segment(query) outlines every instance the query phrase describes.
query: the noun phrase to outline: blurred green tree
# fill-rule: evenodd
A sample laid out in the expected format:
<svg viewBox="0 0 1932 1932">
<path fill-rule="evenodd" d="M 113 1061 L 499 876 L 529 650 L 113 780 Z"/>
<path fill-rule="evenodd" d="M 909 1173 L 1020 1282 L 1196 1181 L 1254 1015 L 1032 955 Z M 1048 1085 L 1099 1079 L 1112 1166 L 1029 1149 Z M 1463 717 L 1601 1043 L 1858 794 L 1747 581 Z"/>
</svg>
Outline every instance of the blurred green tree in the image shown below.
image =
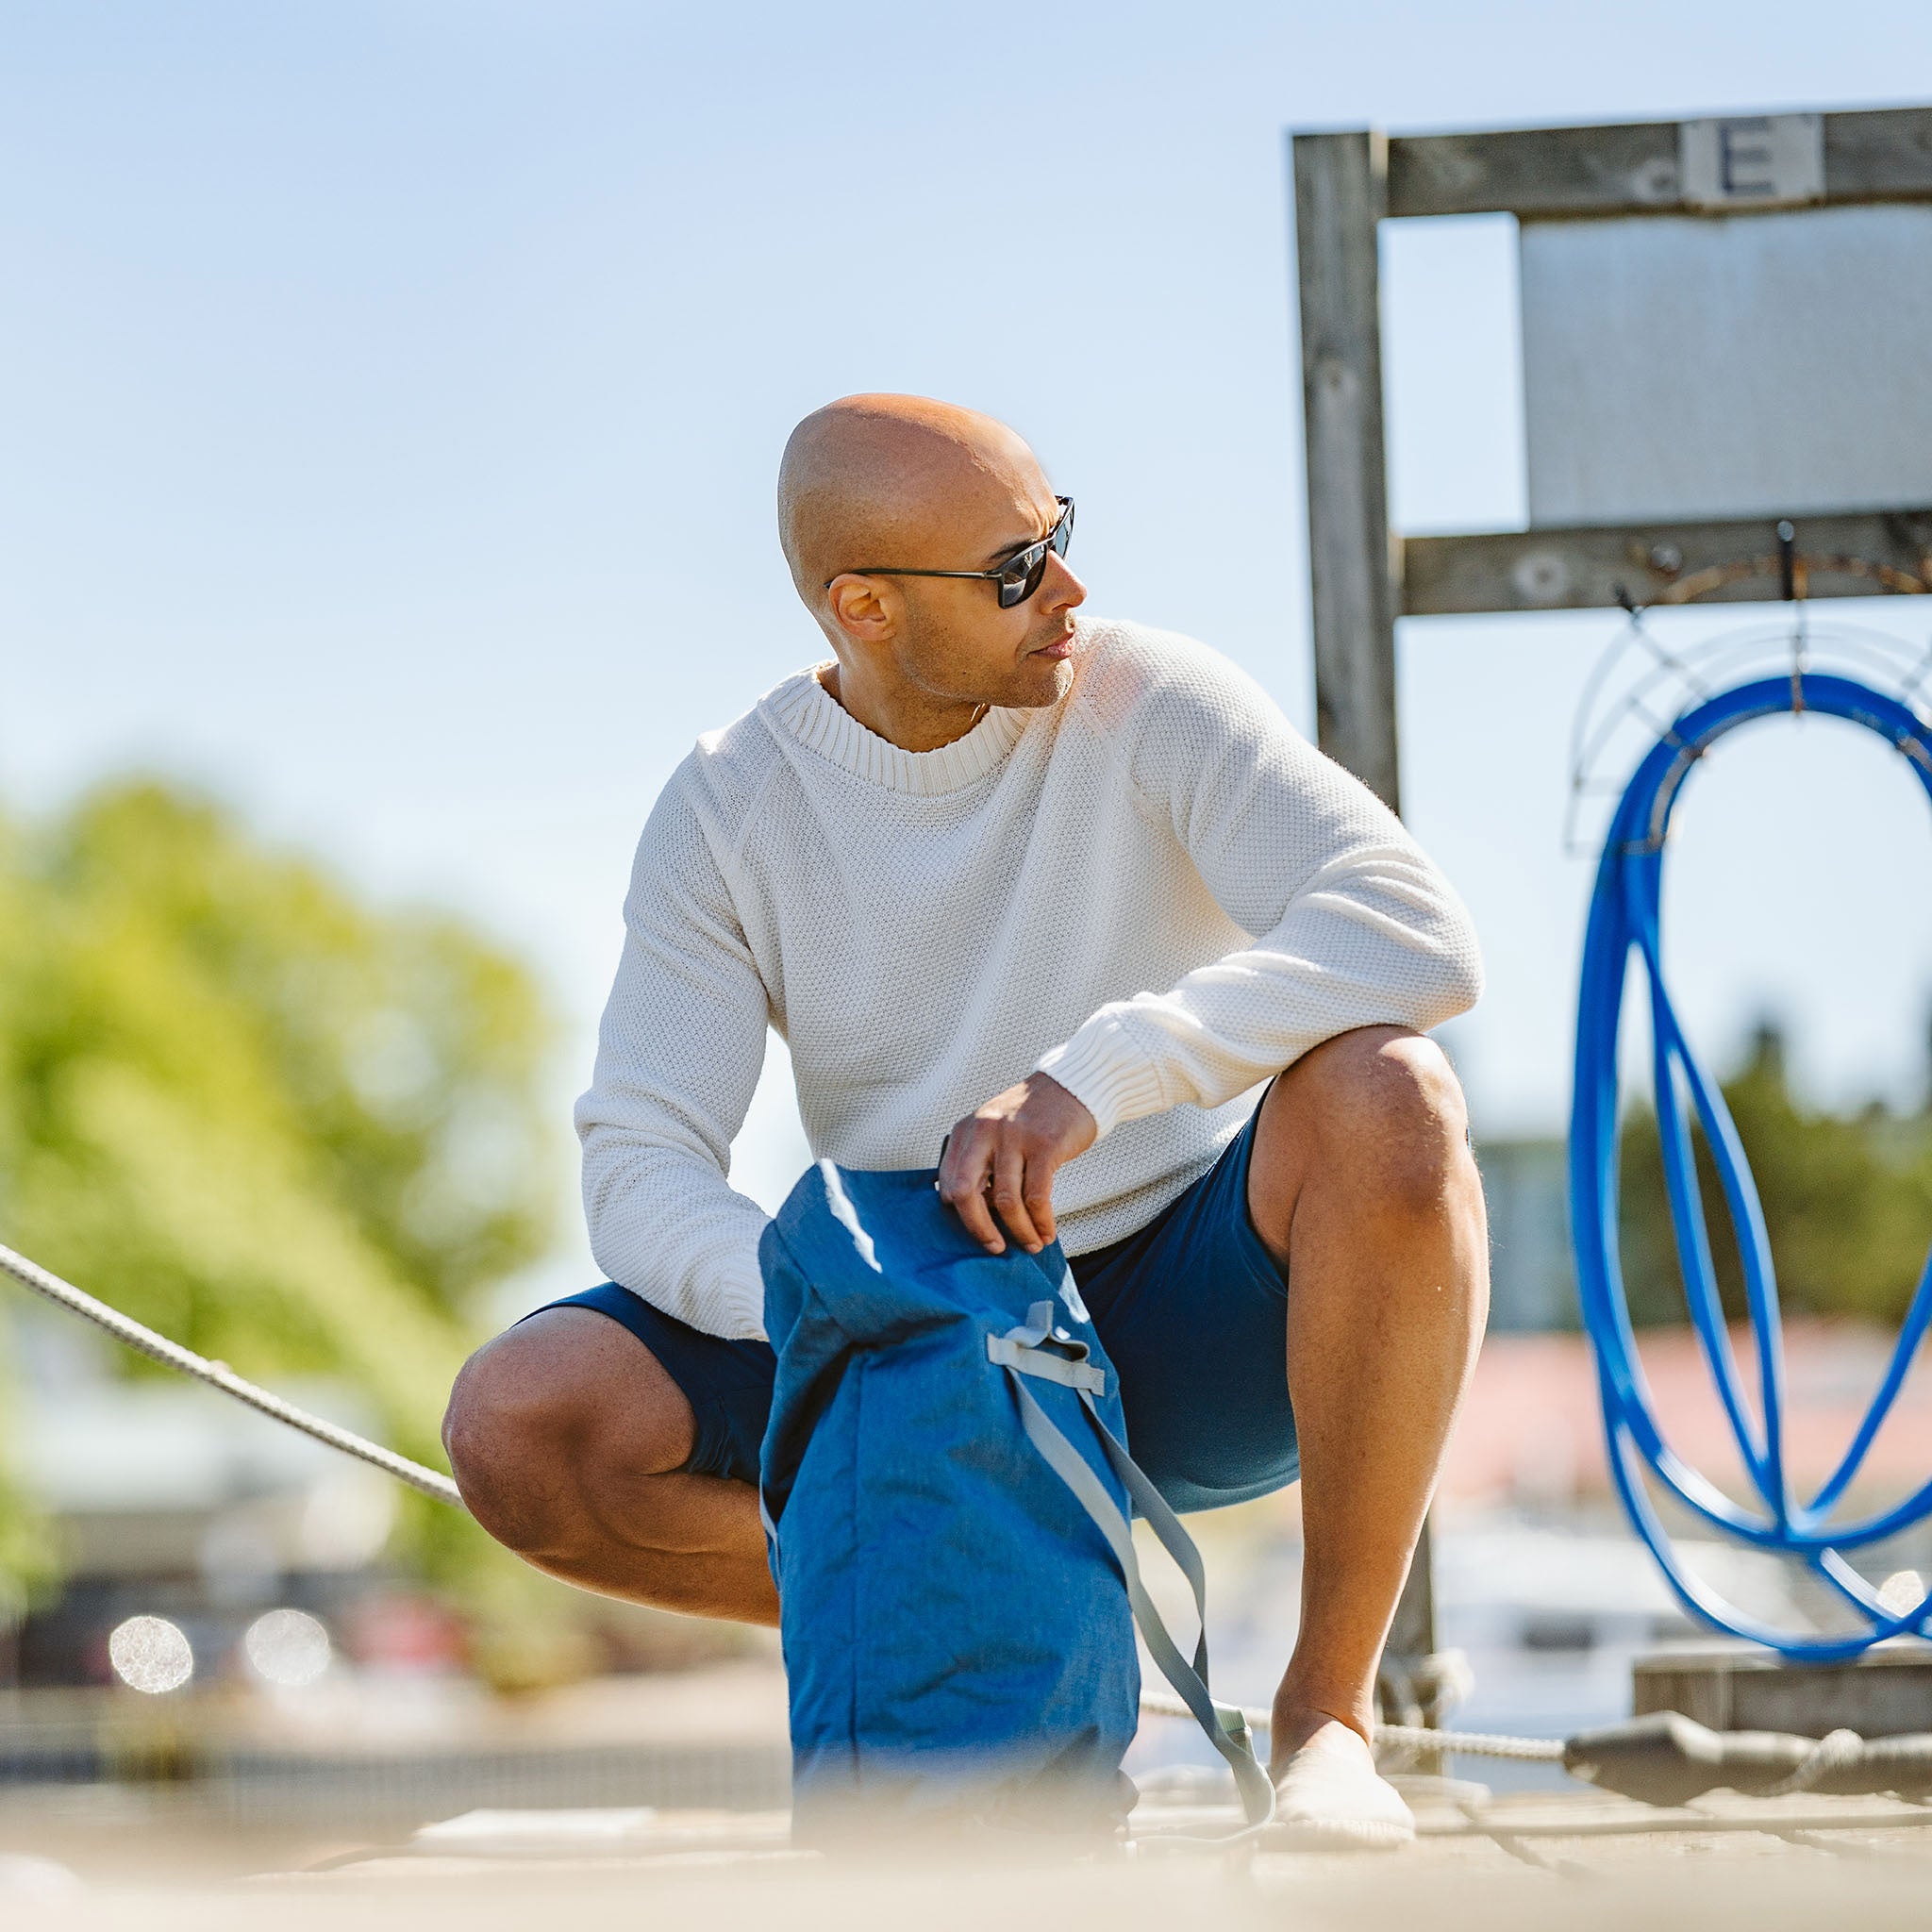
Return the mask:
<svg viewBox="0 0 1932 1932">
<path fill-rule="evenodd" d="M 336 1374 L 366 1392 L 397 1447 L 438 1463 L 437 1419 L 454 1371 L 472 1341 L 480 1291 L 541 1253 L 550 1234 L 559 1173 L 539 1091 L 550 1032 L 534 982 L 517 963 L 448 915 L 368 909 L 312 862 L 263 848 L 218 806 L 156 782 L 110 786 L 44 830 L 0 829 L 0 1225 L 8 1242 L 148 1324 L 255 1377 Z M 481 1532 L 425 1500 L 406 1518 L 419 1551 L 446 1573 L 480 1561 Z M 0 1487 L 0 1572 L 21 1574 L 37 1548 L 20 1500 Z"/>
<path fill-rule="evenodd" d="M 1932 1238 L 1932 1109 L 1903 1117 L 1875 1105 L 1850 1118 L 1804 1108 L 1790 1091 L 1783 1035 L 1774 1024 L 1760 1024 L 1742 1064 L 1721 1087 L 1754 1175 L 1766 1225 L 1782 1307 L 1788 1313 L 1845 1314 L 1893 1324 L 1901 1318 L 1925 1263 Z M 1682 1323 L 1686 1313 L 1654 1112 L 1633 1108 L 1623 1132 L 1620 1241 L 1632 1316 L 1640 1326 Z M 1727 1316 L 1742 1320 L 1745 1310 L 1737 1241 L 1702 1131 L 1693 1134 L 1699 1186 L 1721 1298 Z"/>
</svg>

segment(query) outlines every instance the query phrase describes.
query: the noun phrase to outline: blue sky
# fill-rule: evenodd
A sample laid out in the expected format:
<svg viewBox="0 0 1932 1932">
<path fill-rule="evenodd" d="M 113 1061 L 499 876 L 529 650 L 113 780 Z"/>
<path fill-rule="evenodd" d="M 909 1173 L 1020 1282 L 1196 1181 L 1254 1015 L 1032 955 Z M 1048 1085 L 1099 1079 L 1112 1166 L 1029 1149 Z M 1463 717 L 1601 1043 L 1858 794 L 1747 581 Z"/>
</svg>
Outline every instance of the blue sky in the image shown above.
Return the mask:
<svg viewBox="0 0 1932 1932">
<path fill-rule="evenodd" d="M 43 810 L 102 774 L 142 766 L 195 779 L 377 893 L 459 907 L 532 959 L 566 1022 L 558 1107 L 584 1082 L 632 842 L 658 786 L 692 741 L 819 650 L 776 553 L 772 477 L 790 424 L 821 400 L 859 388 L 911 389 L 967 401 L 1012 420 L 1081 504 L 1078 561 L 1098 609 L 1192 631 L 1248 667 L 1303 724 L 1311 714 L 1283 128 L 1373 124 L 1401 129 L 1888 102 L 1930 92 L 1922 6 L 1850 3 L 1824 37 L 1809 8 L 1704 0 L 1598 9 L 1484 5 L 675 8 L 579 4 L 15 5 L 0 28 L 0 235 L 10 284 L 0 325 L 0 801 Z M 1879 749 L 1816 727 L 1739 746 L 1690 812 L 1673 892 L 1681 1007 L 1717 1060 L 1767 1007 L 1796 1023 L 1802 1077 L 1828 1098 L 1917 1094 L 1932 966 L 1924 810 Z M 1408 816 L 1468 896 L 1485 931 L 1492 991 L 1453 1041 L 1490 1131 L 1556 1126 L 1567 1102 L 1572 989 L 1589 868 L 1560 852 L 1567 733 L 1584 675 L 1615 626 L 1592 616 L 1407 625 L 1400 644 Z M 1390 226 L 1384 250 L 1394 510 L 1408 528 L 1507 525 L 1523 513 L 1513 229 L 1477 221 Z M 768 1198 L 802 1157 L 780 1088 L 763 1095 L 741 1154 L 746 1182 Z M 1842 614 L 1924 638 L 1932 616 L 1871 601 Z M 555 1276 L 589 1266 L 575 1235 Z"/>
</svg>

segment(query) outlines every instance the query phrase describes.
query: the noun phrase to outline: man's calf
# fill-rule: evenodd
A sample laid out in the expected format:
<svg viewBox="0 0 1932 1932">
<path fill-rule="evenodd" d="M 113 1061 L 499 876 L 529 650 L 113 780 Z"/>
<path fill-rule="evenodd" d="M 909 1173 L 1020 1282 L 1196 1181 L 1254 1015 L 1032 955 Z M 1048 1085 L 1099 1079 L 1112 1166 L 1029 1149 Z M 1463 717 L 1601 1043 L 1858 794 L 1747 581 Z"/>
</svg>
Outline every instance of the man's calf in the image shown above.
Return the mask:
<svg viewBox="0 0 1932 1932">
<path fill-rule="evenodd" d="M 443 1441 L 459 1488 L 476 1519 L 491 1535 L 540 1569 L 585 1589 L 665 1608 L 758 1623 L 775 1623 L 776 1608 L 754 1493 L 748 1485 L 683 1472 L 696 1429 L 690 1403 L 648 1348 L 626 1328 L 590 1308 L 554 1307 L 541 1311 L 477 1351 L 456 1380 L 443 1425 Z"/>
</svg>

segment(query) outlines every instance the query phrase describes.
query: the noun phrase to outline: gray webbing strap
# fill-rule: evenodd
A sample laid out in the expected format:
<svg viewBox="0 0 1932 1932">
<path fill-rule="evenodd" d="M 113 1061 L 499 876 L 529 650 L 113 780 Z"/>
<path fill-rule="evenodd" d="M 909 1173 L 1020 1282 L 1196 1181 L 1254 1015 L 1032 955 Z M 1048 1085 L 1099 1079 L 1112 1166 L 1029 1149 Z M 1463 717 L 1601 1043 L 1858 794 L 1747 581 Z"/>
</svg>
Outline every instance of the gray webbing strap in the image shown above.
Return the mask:
<svg viewBox="0 0 1932 1932">
<path fill-rule="evenodd" d="M 1192 1666 L 1183 1657 L 1143 1585 L 1128 1522 L 1091 1468 L 1027 1390 L 1022 1375 L 1007 1364 L 1026 1436 L 1088 1512 L 1120 1564 L 1135 1618 L 1155 1662 L 1233 1771 L 1249 1825 L 1261 1825 L 1273 1820 L 1275 1795 L 1270 1778 L 1256 1758 L 1243 1724 L 1237 1716 L 1238 1735 L 1224 1721 L 1206 1683 L 1205 1574 L 1198 1551 L 1168 1506 L 1106 1425 L 1084 1390 L 1080 1399 L 1110 1461 L 1151 1527 L 1189 1579 L 1203 1625 Z"/>
<path fill-rule="evenodd" d="M 1106 1393 L 1105 1373 L 1088 1360 L 1088 1345 L 1061 1332 L 1057 1333 L 1053 1301 L 1047 1300 L 1030 1305 L 1026 1323 L 1001 1335 L 986 1335 L 987 1357 L 997 1365 L 1097 1395 Z"/>
<path fill-rule="evenodd" d="M 988 1358 L 997 1365 L 1093 1394 L 1106 1393 L 1105 1373 L 1087 1361 L 1068 1359 L 1016 1341 L 1012 1335 L 1002 1337 L 989 1335 L 986 1339 Z"/>
</svg>

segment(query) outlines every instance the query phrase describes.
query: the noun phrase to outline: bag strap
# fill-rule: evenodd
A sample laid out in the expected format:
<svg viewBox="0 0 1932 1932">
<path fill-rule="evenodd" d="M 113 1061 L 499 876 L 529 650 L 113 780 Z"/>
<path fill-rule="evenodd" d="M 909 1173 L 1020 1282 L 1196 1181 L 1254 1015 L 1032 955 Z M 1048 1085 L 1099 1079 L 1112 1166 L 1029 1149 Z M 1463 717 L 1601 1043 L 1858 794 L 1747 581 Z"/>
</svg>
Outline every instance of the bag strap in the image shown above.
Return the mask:
<svg viewBox="0 0 1932 1932">
<path fill-rule="evenodd" d="M 1154 1660 L 1233 1772 L 1248 1825 L 1256 1828 L 1273 1821 L 1275 1805 L 1274 1785 L 1257 1759 L 1250 1734 L 1238 1710 L 1215 1704 L 1208 1688 L 1205 1608 L 1205 1571 L 1197 1547 L 1164 1500 L 1100 1416 L 1086 1387 L 1076 1391 L 1108 1459 L 1148 1524 L 1190 1581 L 1202 1628 L 1191 1664 L 1184 1658 L 1143 1584 L 1128 1521 L 1091 1468 L 1025 1387 L 1024 1377 L 1039 1371 L 1022 1347 L 1011 1357 L 994 1357 L 1007 1370 L 1027 1438 L 1084 1507 L 1111 1550 L 1124 1574 L 1134 1617 Z"/>
</svg>

